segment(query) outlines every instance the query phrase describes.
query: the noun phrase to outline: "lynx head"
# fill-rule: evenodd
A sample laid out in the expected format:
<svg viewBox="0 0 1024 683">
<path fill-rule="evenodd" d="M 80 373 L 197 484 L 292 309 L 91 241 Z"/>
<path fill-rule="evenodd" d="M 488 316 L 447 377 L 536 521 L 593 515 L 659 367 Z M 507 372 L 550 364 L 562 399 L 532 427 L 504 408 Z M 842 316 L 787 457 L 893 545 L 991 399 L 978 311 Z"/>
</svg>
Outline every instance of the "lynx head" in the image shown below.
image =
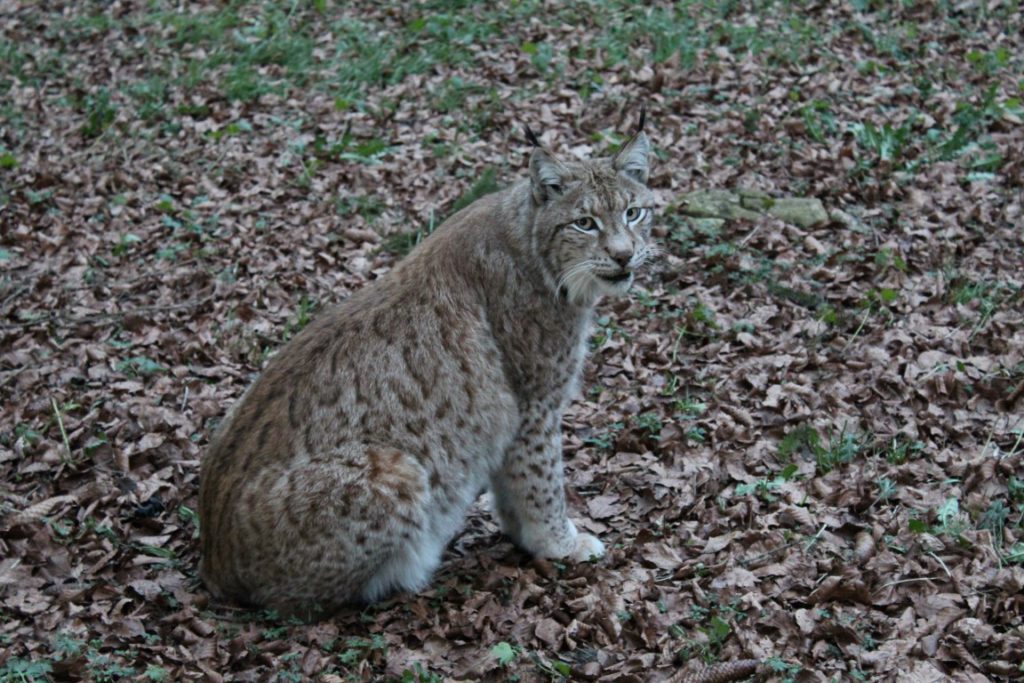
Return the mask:
<svg viewBox="0 0 1024 683">
<path fill-rule="evenodd" d="M 641 116 L 640 128 L 613 158 L 581 161 L 560 161 L 540 145 L 530 130 L 526 133 L 535 146 L 530 161 L 530 178 L 532 197 L 535 207 L 531 238 L 535 255 L 543 261 L 547 278 L 559 295 L 564 294 L 571 303 L 580 306 L 593 305 L 601 294 L 621 294 L 627 292 L 638 270 L 658 252 L 650 237 L 654 196 L 646 185 L 649 170 L 648 159 L 651 145 L 642 129 L 643 121 Z"/>
</svg>

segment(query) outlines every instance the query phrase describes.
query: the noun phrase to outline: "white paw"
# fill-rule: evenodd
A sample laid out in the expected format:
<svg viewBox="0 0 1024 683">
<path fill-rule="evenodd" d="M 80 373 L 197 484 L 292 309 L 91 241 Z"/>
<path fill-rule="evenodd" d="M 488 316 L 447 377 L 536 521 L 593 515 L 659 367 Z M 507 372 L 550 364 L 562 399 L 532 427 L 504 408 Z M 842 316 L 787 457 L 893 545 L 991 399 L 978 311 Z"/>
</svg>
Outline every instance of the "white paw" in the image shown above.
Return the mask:
<svg viewBox="0 0 1024 683">
<path fill-rule="evenodd" d="M 571 555 L 573 559 L 580 562 L 602 557 L 605 553 L 604 544 L 596 537 L 587 533 L 579 533 L 575 540 L 575 547 Z"/>
</svg>

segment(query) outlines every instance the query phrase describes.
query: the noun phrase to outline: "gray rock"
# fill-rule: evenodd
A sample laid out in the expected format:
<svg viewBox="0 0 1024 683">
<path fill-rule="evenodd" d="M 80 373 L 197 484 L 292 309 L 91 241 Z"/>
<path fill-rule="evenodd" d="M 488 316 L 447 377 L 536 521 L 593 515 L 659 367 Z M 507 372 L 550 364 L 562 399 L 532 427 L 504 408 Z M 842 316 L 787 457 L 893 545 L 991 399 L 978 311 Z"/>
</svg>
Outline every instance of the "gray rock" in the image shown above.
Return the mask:
<svg viewBox="0 0 1024 683">
<path fill-rule="evenodd" d="M 766 211 L 774 204 L 775 200 L 768 194 L 762 191 L 746 189 L 740 189 L 738 192 L 741 206 L 747 209 L 755 211 Z"/>
<path fill-rule="evenodd" d="M 829 222 L 829 215 L 821 201 L 815 198 L 781 198 L 775 200 L 767 210 L 769 214 L 787 223 L 803 228 L 808 228 L 820 226 Z"/>
<path fill-rule="evenodd" d="M 719 233 L 722 228 L 725 224 L 727 220 L 720 218 L 716 218 L 704 217 L 700 218 L 696 217 L 688 217 L 688 221 L 694 230 L 707 235 L 713 235 Z"/>
<path fill-rule="evenodd" d="M 683 197 L 681 209 L 684 214 L 691 217 L 704 218 L 716 218 L 728 220 L 741 218 L 753 220 L 759 217 L 758 213 L 744 208 L 741 204 L 741 199 L 739 195 L 725 190 L 704 190 L 691 193 Z"/>
<path fill-rule="evenodd" d="M 763 191 L 743 189 L 735 191 L 713 189 L 691 192 L 683 197 L 680 206 L 681 212 L 692 220 L 695 228 L 703 227 L 713 230 L 720 228 L 721 223 L 696 223 L 693 219 L 726 221 L 737 219 L 755 220 L 766 213 L 783 221 L 802 228 L 816 227 L 829 222 L 829 215 L 821 201 L 815 198 L 788 197 L 775 199 Z"/>
</svg>

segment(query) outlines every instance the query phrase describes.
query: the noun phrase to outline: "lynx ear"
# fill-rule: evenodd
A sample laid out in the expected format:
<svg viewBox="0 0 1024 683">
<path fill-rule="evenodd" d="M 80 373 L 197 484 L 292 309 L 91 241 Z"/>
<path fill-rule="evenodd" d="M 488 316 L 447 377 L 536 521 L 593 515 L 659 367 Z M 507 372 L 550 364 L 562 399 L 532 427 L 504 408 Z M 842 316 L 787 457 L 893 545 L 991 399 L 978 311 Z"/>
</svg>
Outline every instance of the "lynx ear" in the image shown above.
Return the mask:
<svg viewBox="0 0 1024 683">
<path fill-rule="evenodd" d="M 543 148 L 538 146 L 533 151 L 530 160 L 530 170 L 532 191 L 535 199 L 539 204 L 547 200 L 562 193 L 564 187 L 566 168 Z"/>
<path fill-rule="evenodd" d="M 646 184 L 649 172 L 649 163 L 650 143 L 645 133 L 640 129 L 617 153 L 612 162 L 613 167 L 616 171 L 621 172 L 639 182 Z M 642 126 L 643 116 L 640 121 Z"/>
</svg>

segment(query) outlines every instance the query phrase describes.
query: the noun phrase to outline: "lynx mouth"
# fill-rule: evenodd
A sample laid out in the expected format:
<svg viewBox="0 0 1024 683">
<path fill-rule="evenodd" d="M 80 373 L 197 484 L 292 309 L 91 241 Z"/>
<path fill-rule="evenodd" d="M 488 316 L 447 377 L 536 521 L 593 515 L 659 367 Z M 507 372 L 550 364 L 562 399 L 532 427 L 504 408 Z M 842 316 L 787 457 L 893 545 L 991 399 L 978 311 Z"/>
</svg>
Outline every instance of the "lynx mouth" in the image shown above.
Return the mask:
<svg viewBox="0 0 1024 683">
<path fill-rule="evenodd" d="M 632 278 L 632 272 L 626 271 L 613 276 L 603 275 L 598 275 L 599 278 L 609 283 L 615 284 L 619 284 Z"/>
</svg>

